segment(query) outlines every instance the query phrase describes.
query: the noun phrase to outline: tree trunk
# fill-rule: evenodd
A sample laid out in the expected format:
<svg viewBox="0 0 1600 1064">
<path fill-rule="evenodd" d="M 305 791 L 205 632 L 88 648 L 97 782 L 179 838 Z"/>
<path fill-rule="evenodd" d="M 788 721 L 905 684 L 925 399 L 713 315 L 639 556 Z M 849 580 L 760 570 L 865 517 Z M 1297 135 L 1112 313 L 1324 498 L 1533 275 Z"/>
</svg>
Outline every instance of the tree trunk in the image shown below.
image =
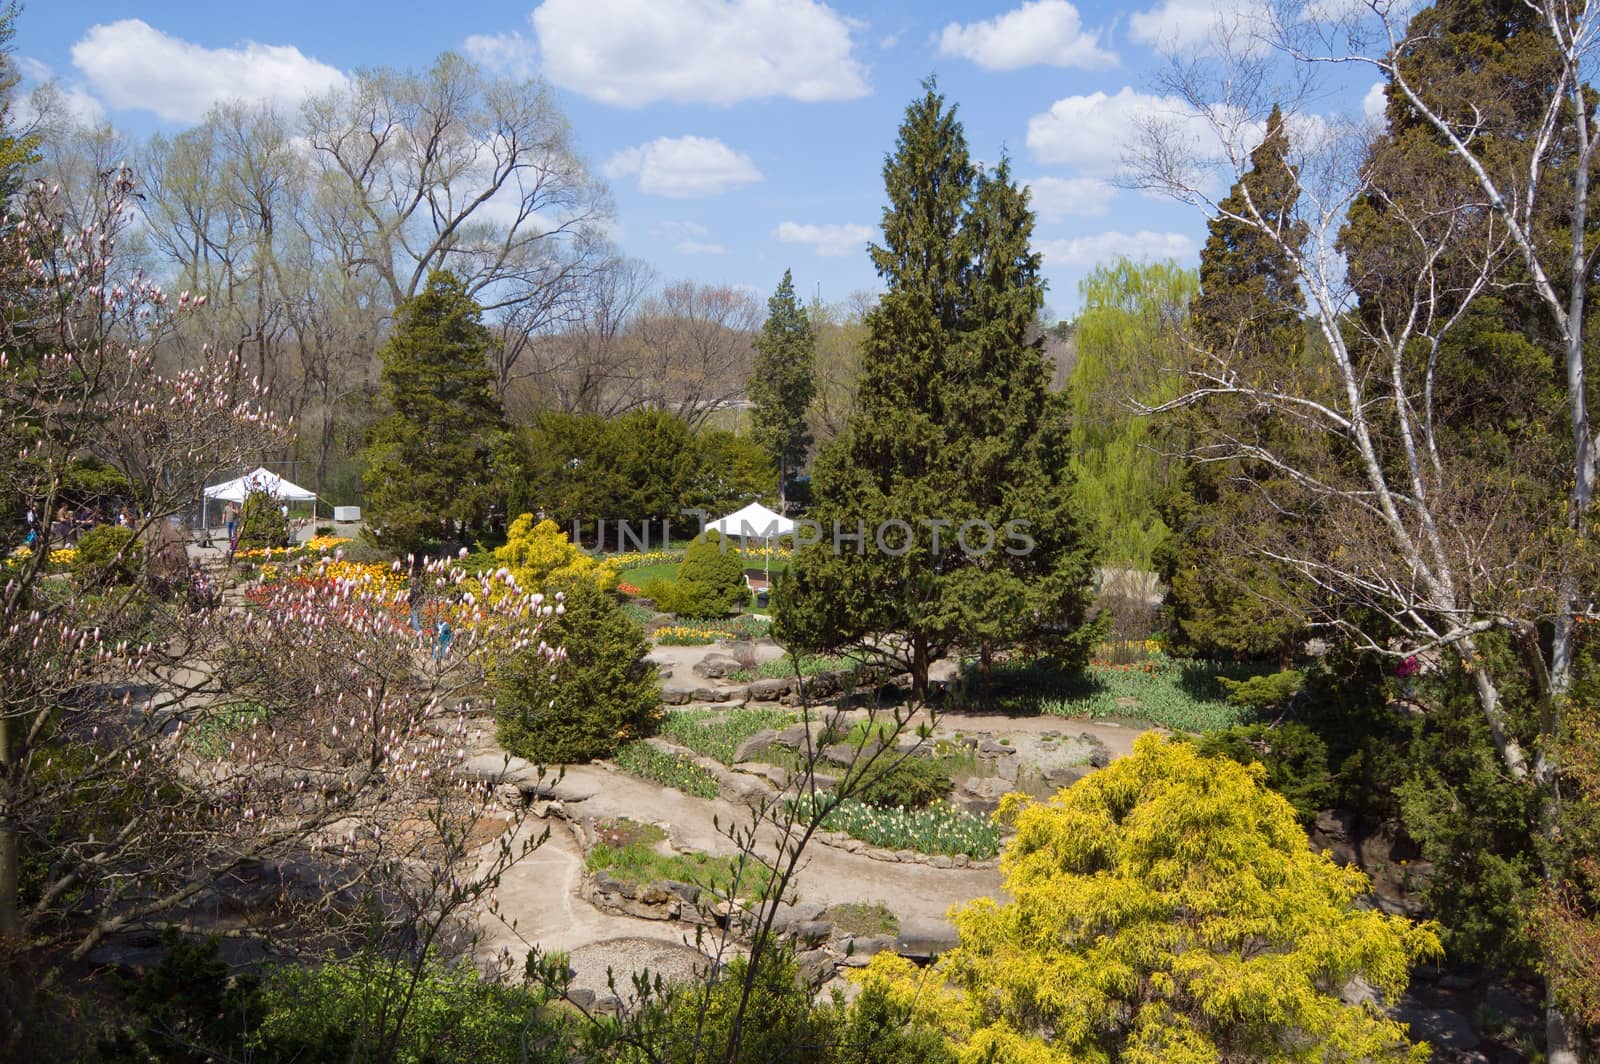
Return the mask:
<svg viewBox="0 0 1600 1064">
<path fill-rule="evenodd" d="M 16 827 L 11 821 L 11 811 L 8 802 L 0 806 L 0 940 L 13 939 L 20 934 L 19 885 L 20 849 Z M 0 715 L 0 785 L 9 790 L 13 784 L 12 775 L 17 767 L 13 764 L 10 719 Z"/>
<path fill-rule="evenodd" d="M 913 698 L 918 701 L 925 701 L 927 697 L 929 668 L 930 667 L 927 637 L 921 633 L 914 633 L 912 637 L 912 656 L 911 669 Z"/>
<path fill-rule="evenodd" d="M 1545 1008 L 1546 1022 L 1547 1064 L 1579 1064 L 1580 1060 L 1570 1023 L 1556 1002 L 1555 995 L 1556 982 L 1553 975 L 1546 978 L 1546 1003 Z"/>
</svg>

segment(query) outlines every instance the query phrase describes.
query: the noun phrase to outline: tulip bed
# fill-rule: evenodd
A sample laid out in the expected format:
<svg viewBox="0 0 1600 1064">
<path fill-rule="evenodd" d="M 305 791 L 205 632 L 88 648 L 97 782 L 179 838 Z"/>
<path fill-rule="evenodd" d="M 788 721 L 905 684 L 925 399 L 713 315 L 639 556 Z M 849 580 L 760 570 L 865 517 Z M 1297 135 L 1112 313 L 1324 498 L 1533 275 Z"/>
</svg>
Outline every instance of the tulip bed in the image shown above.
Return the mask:
<svg viewBox="0 0 1600 1064">
<path fill-rule="evenodd" d="M 840 831 L 876 847 L 896 850 L 907 849 L 926 854 L 965 855 L 977 859 L 991 858 L 998 853 L 1001 839 L 999 827 L 991 821 L 941 803 L 915 810 L 877 807 L 846 799 L 827 812 L 822 824 L 825 829 Z M 808 794 L 793 800 L 792 809 L 804 819 L 815 815 L 817 801 Z"/>
</svg>

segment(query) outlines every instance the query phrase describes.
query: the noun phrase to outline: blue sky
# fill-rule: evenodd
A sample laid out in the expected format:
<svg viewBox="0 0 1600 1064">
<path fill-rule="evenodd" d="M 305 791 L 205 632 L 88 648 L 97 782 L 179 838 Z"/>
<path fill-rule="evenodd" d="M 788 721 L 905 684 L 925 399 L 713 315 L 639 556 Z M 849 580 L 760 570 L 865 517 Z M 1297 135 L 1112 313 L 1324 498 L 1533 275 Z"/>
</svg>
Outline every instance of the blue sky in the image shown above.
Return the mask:
<svg viewBox="0 0 1600 1064">
<path fill-rule="evenodd" d="M 1016 175 L 1033 185 L 1052 309 L 1066 316 L 1078 306 L 1077 281 L 1096 264 L 1121 254 L 1195 261 L 1205 220 L 1192 208 L 1112 186 L 1135 117 L 1161 110 L 1159 45 L 1188 43 L 1209 31 L 1215 6 L 1205 0 L 1146 0 L 1148 6 L 1035 0 L 988 3 L 823 3 L 816 0 L 452 0 L 448 3 L 273 0 L 256 4 L 79 0 L 33 0 L 20 19 L 16 48 L 28 79 L 54 78 L 83 115 L 105 119 L 131 135 L 183 128 L 225 95 L 266 96 L 289 104 L 363 66 L 424 67 L 444 50 L 462 51 L 488 67 L 539 74 L 556 87 L 583 154 L 613 189 L 620 245 L 653 265 L 662 278 L 746 285 L 765 296 L 789 267 L 800 290 L 834 302 L 878 285 L 863 247 L 875 235 L 884 200 L 880 172 L 905 107 L 931 72 L 960 112 L 973 154 L 988 161 L 1009 150 Z M 1362 86 L 1346 87 L 1350 108 L 1361 107 Z"/>
</svg>

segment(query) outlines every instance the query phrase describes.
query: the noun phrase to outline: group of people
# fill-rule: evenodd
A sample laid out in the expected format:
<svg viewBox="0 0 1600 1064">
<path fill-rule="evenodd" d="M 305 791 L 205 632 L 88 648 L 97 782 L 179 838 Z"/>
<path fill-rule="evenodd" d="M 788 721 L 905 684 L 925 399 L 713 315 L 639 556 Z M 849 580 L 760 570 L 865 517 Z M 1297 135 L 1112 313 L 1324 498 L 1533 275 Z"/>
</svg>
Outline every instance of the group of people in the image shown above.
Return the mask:
<svg viewBox="0 0 1600 1064">
<path fill-rule="evenodd" d="M 132 511 L 126 506 L 121 507 L 113 519 L 106 512 L 85 503 L 75 509 L 64 502 L 58 508 L 50 527 L 51 541 L 67 545 L 76 545 L 83 533 L 99 525 L 113 523 L 120 527 L 133 528 L 135 518 Z M 35 508 L 30 505 L 25 514 L 25 542 L 29 547 L 36 543 L 42 530 L 39 514 Z"/>
</svg>

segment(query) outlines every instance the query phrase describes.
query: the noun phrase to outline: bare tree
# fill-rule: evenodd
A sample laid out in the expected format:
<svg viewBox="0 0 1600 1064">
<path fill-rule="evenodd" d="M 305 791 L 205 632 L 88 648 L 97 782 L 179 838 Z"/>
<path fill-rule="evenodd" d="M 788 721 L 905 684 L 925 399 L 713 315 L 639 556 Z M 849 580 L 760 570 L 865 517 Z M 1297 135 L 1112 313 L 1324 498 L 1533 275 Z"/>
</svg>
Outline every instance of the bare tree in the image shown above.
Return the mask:
<svg viewBox="0 0 1600 1064">
<path fill-rule="evenodd" d="M 469 293 L 488 311 L 554 303 L 550 290 L 568 285 L 573 269 L 600 246 L 595 233 L 609 218 L 611 207 L 605 189 L 590 176 L 571 144 L 571 130 L 549 90 L 540 82 L 488 78 L 462 57 L 446 52 L 426 74 L 374 69 L 357 75 L 353 83 L 308 102 L 304 112 L 305 129 L 326 194 L 346 201 L 349 220 L 358 226 L 359 246 L 351 263 L 374 271 L 384 281 L 393 304 L 416 293 L 432 271 L 448 268 L 464 279 Z"/>
<path fill-rule="evenodd" d="M 672 411 L 696 428 L 714 412 L 744 394 L 754 358 L 753 339 L 763 317 L 757 298 L 746 290 L 681 281 L 668 286 L 641 306 L 634 327 L 642 348 L 640 370 L 640 403 Z"/>
<path fill-rule="evenodd" d="M 1558 736 L 1572 679 L 1575 624 L 1594 611 L 1582 592 L 1595 578 L 1595 553 L 1588 547 L 1596 463 L 1584 342 L 1586 302 L 1597 250 L 1588 211 L 1596 142 L 1585 74 L 1594 60 L 1600 10 L 1531 0 L 1533 32 L 1544 33 L 1548 69 L 1522 71 L 1517 92 L 1537 117 L 1524 136 L 1493 138 L 1509 98 L 1494 84 L 1420 82 L 1410 57 L 1427 48 L 1389 3 L 1352 4 L 1333 24 L 1317 20 L 1319 5 L 1282 3 L 1264 23 L 1220 25 L 1205 54 L 1181 57 L 1170 68 L 1169 87 L 1187 103 L 1190 113 L 1149 122 L 1132 160 L 1135 182 L 1218 213 L 1210 192 L 1216 162 L 1238 176 L 1272 102 L 1289 104 L 1291 132 L 1323 149 L 1298 153 L 1301 194 L 1296 216 L 1274 224 L 1266 207 L 1250 201 L 1228 217 L 1278 243 L 1297 268 L 1323 343 L 1307 373 L 1236 364 L 1226 351 L 1200 353 L 1187 394 L 1159 409 L 1211 402 L 1272 414 L 1326 444 L 1315 452 L 1286 453 L 1242 432 L 1209 439 L 1191 456 L 1195 461 L 1241 461 L 1270 471 L 1283 492 L 1272 500 L 1286 534 L 1256 548 L 1337 600 L 1362 604 L 1378 622 L 1368 629 L 1353 610 L 1329 619 L 1375 652 L 1400 656 L 1434 649 L 1456 655 L 1469 675 L 1511 785 L 1537 788 L 1547 854 L 1560 852 Z M 1486 293 L 1514 290 L 1531 292 L 1563 356 L 1566 409 L 1547 412 L 1569 423 L 1572 437 L 1554 485 L 1567 484 L 1563 527 L 1551 529 L 1547 502 L 1491 477 L 1450 439 L 1441 409 L 1439 366 L 1442 346 Z M 1361 126 L 1306 113 L 1320 70 L 1362 66 L 1384 78 L 1390 96 L 1431 131 L 1445 161 L 1437 188 L 1398 190 L 1386 183 Z M 1347 268 L 1340 237 L 1352 204 L 1360 199 L 1384 211 L 1397 241 L 1376 270 L 1385 285 L 1380 313 L 1357 313 L 1359 261 Z M 1533 683 L 1540 717 L 1532 749 L 1512 729 L 1502 702 L 1502 681 L 1481 655 L 1480 640 L 1489 631 L 1505 632 Z M 1573 1063 L 1577 1052 L 1552 978 L 1546 996 L 1550 1060 Z"/>
</svg>

